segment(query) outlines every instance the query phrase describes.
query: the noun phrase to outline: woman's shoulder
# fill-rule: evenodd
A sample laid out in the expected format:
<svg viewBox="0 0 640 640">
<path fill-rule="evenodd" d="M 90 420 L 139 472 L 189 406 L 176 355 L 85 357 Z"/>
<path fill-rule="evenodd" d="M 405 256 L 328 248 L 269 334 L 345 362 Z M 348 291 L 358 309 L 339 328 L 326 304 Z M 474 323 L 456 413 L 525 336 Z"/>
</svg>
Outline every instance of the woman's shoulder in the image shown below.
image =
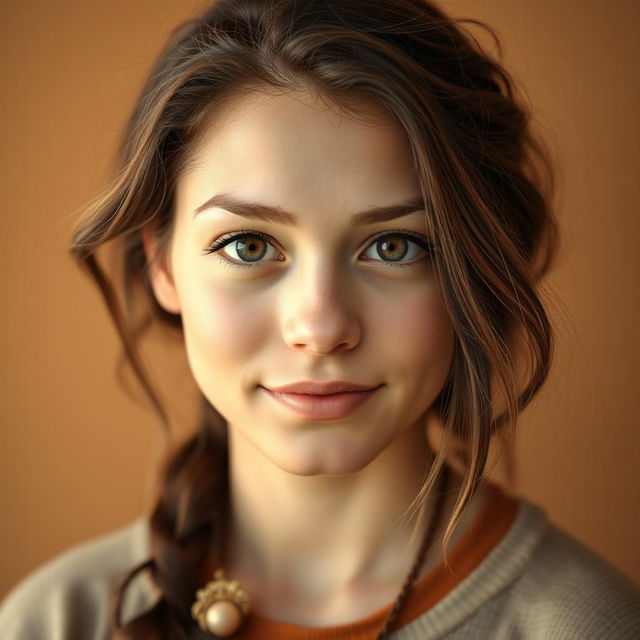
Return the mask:
<svg viewBox="0 0 640 640">
<path fill-rule="evenodd" d="M 495 551 L 486 568 L 500 572 L 503 576 L 502 588 L 493 603 L 484 610 L 490 617 L 500 611 L 493 623 L 495 629 L 505 628 L 506 634 L 494 637 L 516 637 L 537 639 L 558 638 L 575 640 L 613 638 L 617 640 L 629 640 L 640 637 L 640 586 L 585 544 L 550 520 L 545 509 L 523 497 L 518 497 L 519 513 L 509 533 Z"/>
<path fill-rule="evenodd" d="M 0 626 L 3 638 L 27 639 L 100 638 L 107 637 L 109 596 L 114 586 L 127 570 L 144 561 L 148 556 L 148 537 L 147 518 L 143 516 L 125 526 L 106 534 L 75 545 L 32 572 L 14 587 L 0 605 Z M 127 602 L 124 609 L 143 606 L 141 602 Z M 144 596 L 144 589 L 136 591 L 138 600 Z"/>
<path fill-rule="evenodd" d="M 522 497 L 513 496 L 517 501 L 517 512 L 506 534 L 474 570 L 438 603 L 396 634 L 397 640 L 412 640 L 425 637 L 464 640 L 475 638 L 538 640 L 602 640 L 606 639 L 629 640 L 640 638 L 640 586 L 583 543 L 550 521 L 544 508 Z"/>
<path fill-rule="evenodd" d="M 520 601 L 521 612 L 535 612 L 535 623 L 539 628 L 553 629 L 556 637 L 579 638 L 604 638 L 628 639 L 640 637 L 640 586 L 595 551 L 566 531 L 547 520 L 546 531 L 514 587 L 511 597 Z"/>
</svg>

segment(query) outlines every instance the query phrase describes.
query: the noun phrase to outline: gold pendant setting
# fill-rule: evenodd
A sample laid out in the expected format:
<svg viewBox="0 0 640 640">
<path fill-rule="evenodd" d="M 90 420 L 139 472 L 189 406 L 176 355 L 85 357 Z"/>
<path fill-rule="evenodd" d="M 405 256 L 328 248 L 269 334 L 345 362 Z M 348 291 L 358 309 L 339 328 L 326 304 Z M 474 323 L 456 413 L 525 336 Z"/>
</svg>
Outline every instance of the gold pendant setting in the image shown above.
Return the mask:
<svg viewBox="0 0 640 640">
<path fill-rule="evenodd" d="M 223 569 L 217 569 L 214 574 L 214 579 L 196 592 L 196 602 L 192 605 L 191 612 L 192 616 L 198 623 L 201 629 L 221 637 L 231 636 L 241 625 L 249 610 L 249 599 L 247 594 L 240 586 L 237 580 L 226 580 Z"/>
</svg>

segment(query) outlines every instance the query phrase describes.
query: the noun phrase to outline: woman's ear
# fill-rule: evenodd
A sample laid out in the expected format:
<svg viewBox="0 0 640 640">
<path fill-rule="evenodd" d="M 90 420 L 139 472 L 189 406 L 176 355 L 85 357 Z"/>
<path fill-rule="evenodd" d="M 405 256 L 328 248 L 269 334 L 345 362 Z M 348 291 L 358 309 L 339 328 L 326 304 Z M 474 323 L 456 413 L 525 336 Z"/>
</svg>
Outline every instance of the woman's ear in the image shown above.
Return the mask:
<svg viewBox="0 0 640 640">
<path fill-rule="evenodd" d="M 142 229 L 142 239 L 147 263 L 150 282 L 157 302 L 168 312 L 178 314 L 181 312 L 181 308 L 170 264 L 166 254 L 156 258 L 158 248 L 157 235 L 153 226 L 148 225 Z"/>
</svg>

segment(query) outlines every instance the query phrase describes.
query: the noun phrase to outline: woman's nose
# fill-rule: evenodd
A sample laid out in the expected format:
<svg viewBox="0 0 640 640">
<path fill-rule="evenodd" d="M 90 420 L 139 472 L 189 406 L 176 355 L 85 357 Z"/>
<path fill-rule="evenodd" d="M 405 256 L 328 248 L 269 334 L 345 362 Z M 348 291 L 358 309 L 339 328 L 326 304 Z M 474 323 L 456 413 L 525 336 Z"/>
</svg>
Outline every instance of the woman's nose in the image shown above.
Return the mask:
<svg viewBox="0 0 640 640">
<path fill-rule="evenodd" d="M 325 355 L 352 350 L 361 340 L 362 329 L 357 310 L 358 301 L 352 289 L 349 289 L 345 274 L 336 269 L 319 266 L 311 268 L 304 273 L 293 274 L 291 285 L 283 291 L 282 306 L 282 332 L 285 343 L 292 348 L 317 355 Z"/>
</svg>

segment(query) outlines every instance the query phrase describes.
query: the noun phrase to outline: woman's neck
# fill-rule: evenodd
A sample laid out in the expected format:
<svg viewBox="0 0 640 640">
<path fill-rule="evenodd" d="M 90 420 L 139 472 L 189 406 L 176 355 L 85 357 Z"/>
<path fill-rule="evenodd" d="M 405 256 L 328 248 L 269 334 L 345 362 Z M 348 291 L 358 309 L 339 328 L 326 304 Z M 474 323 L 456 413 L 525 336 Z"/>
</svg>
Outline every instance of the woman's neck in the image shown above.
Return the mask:
<svg viewBox="0 0 640 640">
<path fill-rule="evenodd" d="M 230 513 L 223 556 L 229 579 L 237 579 L 250 594 L 254 610 L 267 617 L 310 626 L 342 624 L 364 616 L 393 601 L 414 561 L 433 507 L 431 495 L 425 507 L 416 536 L 411 536 L 416 520 L 399 521 L 420 489 L 433 458 L 420 423 L 401 435 L 367 466 L 354 474 L 302 476 L 284 471 L 267 458 L 236 429 L 229 428 L 230 482 Z M 450 487 L 443 520 L 445 526 L 459 485 L 454 475 L 454 487 Z M 436 544 L 421 574 L 440 560 L 437 534 Z"/>
</svg>

